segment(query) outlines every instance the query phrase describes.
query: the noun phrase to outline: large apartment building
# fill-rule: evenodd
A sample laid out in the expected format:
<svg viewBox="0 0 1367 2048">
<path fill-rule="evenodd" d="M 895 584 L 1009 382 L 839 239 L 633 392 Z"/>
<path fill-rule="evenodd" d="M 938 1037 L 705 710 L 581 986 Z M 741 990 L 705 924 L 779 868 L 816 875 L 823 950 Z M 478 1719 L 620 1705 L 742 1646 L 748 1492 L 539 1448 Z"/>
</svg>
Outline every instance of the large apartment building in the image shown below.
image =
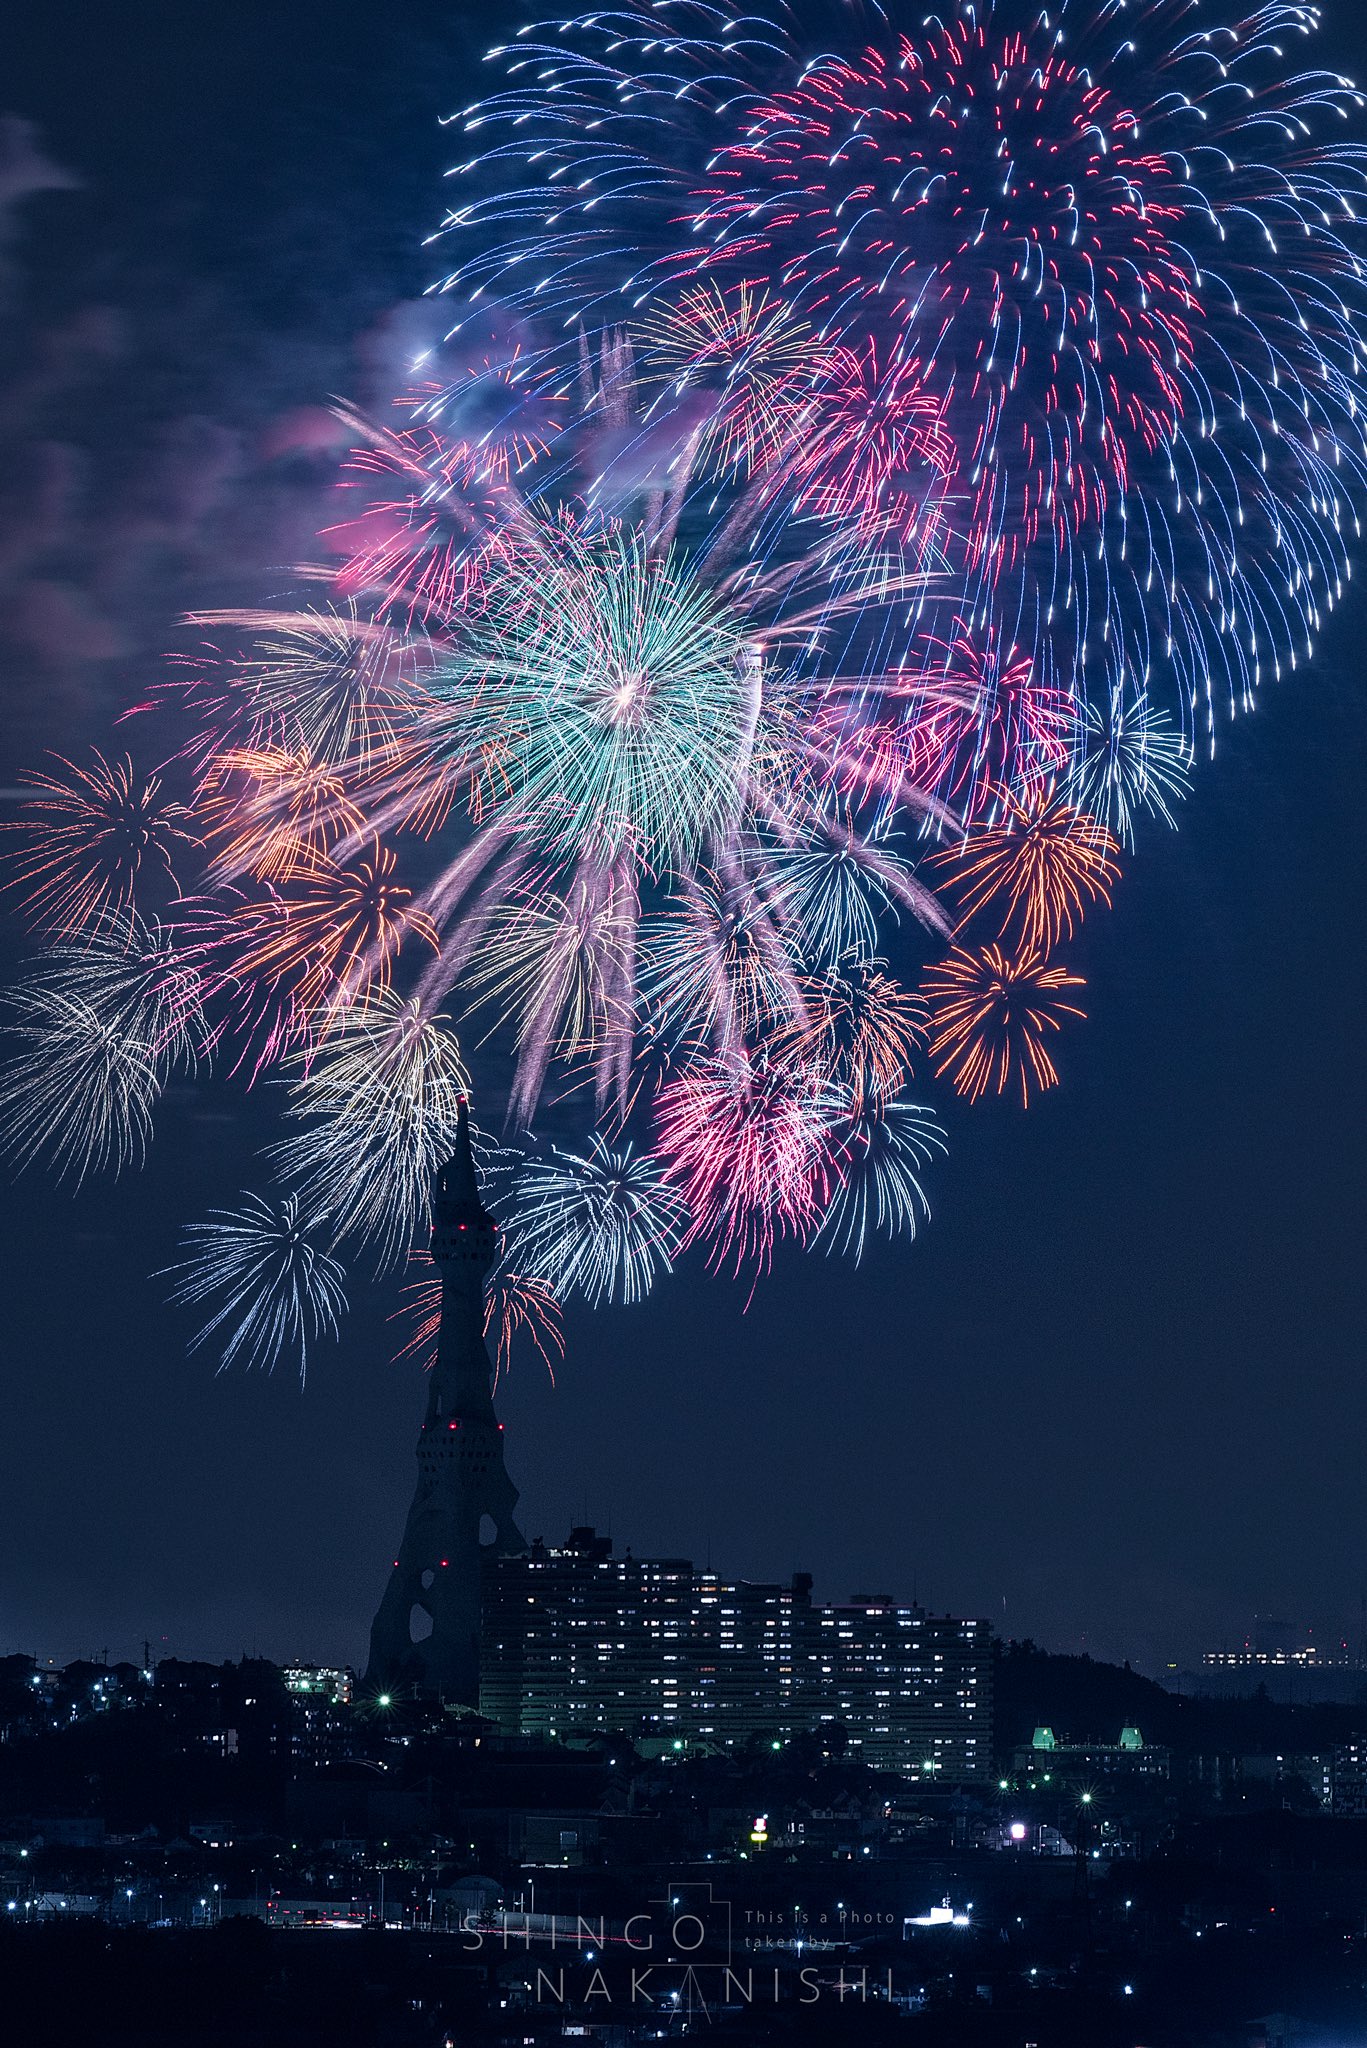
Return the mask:
<svg viewBox="0 0 1367 2048">
<path fill-rule="evenodd" d="M 945 1783 L 985 1781 L 991 1766 L 992 1639 L 986 1622 L 937 1615 L 881 1596 L 859 1596 L 845 1606 L 815 1606 L 806 1574 L 785 1585 L 740 1581 L 682 1560 L 614 1556 L 611 1540 L 579 1527 L 559 1549 L 536 1543 L 526 1553 L 485 1558 L 480 1709 L 506 1731 L 546 1736 L 620 1733 L 661 1747 L 726 1749 L 838 1726 L 850 1753 L 879 1768 Z"/>
</svg>

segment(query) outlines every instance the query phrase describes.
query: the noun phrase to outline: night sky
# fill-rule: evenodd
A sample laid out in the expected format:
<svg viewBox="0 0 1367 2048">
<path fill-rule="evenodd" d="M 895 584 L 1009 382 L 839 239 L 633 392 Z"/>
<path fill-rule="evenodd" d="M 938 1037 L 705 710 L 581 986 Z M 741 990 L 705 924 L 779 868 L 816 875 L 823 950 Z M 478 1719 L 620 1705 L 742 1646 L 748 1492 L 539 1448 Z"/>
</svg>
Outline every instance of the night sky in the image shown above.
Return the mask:
<svg viewBox="0 0 1367 2048">
<path fill-rule="evenodd" d="M 1367 601 L 1341 611 L 1317 656 L 1222 740 L 1174 834 L 1147 833 L 1109 916 L 1094 917 L 1074 958 L 1087 976 L 1089 1021 L 1059 1042 L 1063 1087 L 1034 1106 L 940 1104 L 952 1150 L 930 1183 L 935 1220 L 915 1247 L 876 1248 L 861 1267 L 782 1252 L 745 1313 L 746 1287 L 708 1279 L 697 1258 L 641 1308 L 571 1316 L 558 1386 L 524 1359 L 500 1393 L 524 1530 L 553 1540 L 586 1517 L 641 1554 L 685 1554 L 754 1578 L 811 1570 L 821 1597 L 880 1590 L 990 1619 L 1009 1634 L 1161 1668 L 1242 1636 L 1258 1614 L 1358 1637 L 1367 1582 L 1362 1476 L 1367 1429 L 1363 1030 L 1367 875 L 1362 849 Z M 453 142 L 435 124 L 479 94 L 479 51 L 516 19 L 408 0 L 392 9 L 47 3 L 9 45 L 0 108 L 35 125 L 0 148 L 0 780 L 9 791 L 46 747 L 119 742 L 112 721 L 186 643 L 176 617 L 192 604 L 270 603 L 320 522 L 321 476 L 270 454 L 294 408 L 381 391 L 404 315 L 441 260 L 419 242 L 437 223 Z M 181 1224 L 254 1182 L 261 1117 L 214 1080 L 169 1098 L 146 1172 L 68 1196 L 34 1173 L 5 1195 L 4 1425 L 0 1432 L 0 1652 L 234 1654 L 359 1658 L 407 1506 L 422 1396 L 417 1367 L 395 1366 L 382 1308 L 362 1309 L 298 1380 L 213 1374 L 151 1273 L 175 1257 Z M 1334 0 L 1315 61 L 1367 74 L 1367 28 Z"/>
</svg>

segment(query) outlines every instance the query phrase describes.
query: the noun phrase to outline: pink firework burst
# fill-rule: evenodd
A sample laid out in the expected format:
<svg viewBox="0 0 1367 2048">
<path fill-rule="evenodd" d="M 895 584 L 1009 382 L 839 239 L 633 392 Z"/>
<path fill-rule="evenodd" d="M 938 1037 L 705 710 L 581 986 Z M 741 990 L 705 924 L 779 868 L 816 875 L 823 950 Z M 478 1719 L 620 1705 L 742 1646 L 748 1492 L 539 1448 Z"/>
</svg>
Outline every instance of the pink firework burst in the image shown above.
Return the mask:
<svg viewBox="0 0 1367 2048">
<path fill-rule="evenodd" d="M 946 428 L 944 402 L 923 381 L 920 363 L 882 352 L 873 337 L 860 346 L 840 346 L 830 352 L 818 385 L 809 438 L 798 469 L 800 503 L 826 519 L 861 521 L 872 532 L 896 534 L 904 545 L 925 544 L 942 524 L 944 490 L 955 468 L 955 449 Z"/>
<path fill-rule="evenodd" d="M 787 1235 L 805 1242 L 821 1224 L 824 1149 L 839 1108 L 810 1073 L 752 1058 L 704 1059 L 665 1084 L 657 1099 L 657 1149 L 666 1173 L 680 1191 L 691 1217 L 681 1248 L 701 1240 L 706 1246 L 713 1271 L 729 1265 L 736 1275 L 749 1263 L 757 1274 L 768 1269 L 776 1240 Z"/>
<path fill-rule="evenodd" d="M 476 600 L 493 563 L 506 545 L 506 530 L 516 515 L 518 501 L 502 476 L 467 442 L 451 439 L 431 425 L 393 431 L 350 412 L 345 418 L 362 439 L 347 463 L 350 476 L 342 487 L 364 490 L 365 508 L 323 530 L 332 550 L 343 559 L 333 584 L 344 597 L 378 599 L 407 619 L 441 620 Z"/>
</svg>

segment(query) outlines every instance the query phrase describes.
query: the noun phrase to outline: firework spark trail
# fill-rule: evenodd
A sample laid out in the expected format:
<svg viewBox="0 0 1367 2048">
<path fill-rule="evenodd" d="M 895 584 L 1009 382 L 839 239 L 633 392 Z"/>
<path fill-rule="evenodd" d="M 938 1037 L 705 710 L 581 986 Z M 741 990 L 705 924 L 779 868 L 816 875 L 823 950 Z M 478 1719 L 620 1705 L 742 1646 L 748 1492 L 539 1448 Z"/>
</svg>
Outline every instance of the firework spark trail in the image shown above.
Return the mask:
<svg viewBox="0 0 1367 2048">
<path fill-rule="evenodd" d="M 211 1210 L 209 1221 L 188 1225 L 183 1237 L 186 1256 L 160 1275 L 177 1279 L 168 1299 L 177 1306 L 213 1305 L 208 1319 L 190 1340 L 190 1351 L 211 1345 L 221 1349 L 219 1372 L 240 1363 L 247 1369 L 273 1370 L 283 1356 L 293 1356 L 302 1382 L 306 1379 L 309 1345 L 324 1337 L 335 1337 L 348 1306 L 344 1270 L 321 1241 L 318 1229 L 301 1216 L 299 1200 L 291 1195 L 271 1200 L 243 1190 L 237 1208 Z"/>
<path fill-rule="evenodd" d="M 839 345 L 824 359 L 810 405 L 806 439 L 798 469 L 798 505 L 828 519 L 865 522 L 874 534 L 893 529 L 907 548 L 926 544 L 943 534 L 945 520 L 944 489 L 955 468 L 955 451 L 946 428 L 944 402 L 923 387 L 919 364 L 880 358 L 878 341 L 871 336 L 860 346 Z"/>
<path fill-rule="evenodd" d="M 485 1338 L 495 1344 L 494 1384 L 509 1370 L 515 1345 L 525 1336 L 544 1365 L 554 1385 L 556 1363 L 565 1356 L 561 1306 L 552 1290 L 543 1281 L 507 1271 L 502 1261 L 489 1277 L 485 1291 Z M 440 1324 L 442 1291 L 440 1278 L 425 1278 L 407 1284 L 403 1309 L 397 1312 L 412 1319 L 411 1333 L 397 1351 L 396 1358 L 417 1357 L 429 1370 L 435 1361 Z"/>
</svg>

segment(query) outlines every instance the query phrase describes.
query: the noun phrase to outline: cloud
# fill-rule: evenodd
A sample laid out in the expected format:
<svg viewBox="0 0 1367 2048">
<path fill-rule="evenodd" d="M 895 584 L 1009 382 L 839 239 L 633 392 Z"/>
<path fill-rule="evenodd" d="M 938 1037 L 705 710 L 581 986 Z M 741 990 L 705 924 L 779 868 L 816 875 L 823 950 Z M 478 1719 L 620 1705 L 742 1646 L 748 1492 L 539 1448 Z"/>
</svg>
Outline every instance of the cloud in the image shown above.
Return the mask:
<svg viewBox="0 0 1367 2048">
<path fill-rule="evenodd" d="M 10 309 L 0 354 L 0 778 L 22 780 L 24 767 L 48 748 L 107 733 L 129 701 L 143 701 L 184 640 L 178 623 L 187 611 L 220 605 L 269 603 L 295 586 L 297 565 L 322 554 L 317 534 L 335 515 L 331 490 L 349 435 L 325 404 L 330 395 L 360 392 L 386 407 L 407 377 L 415 353 L 440 345 L 443 320 L 428 301 L 377 302 L 373 277 L 358 280 L 355 306 L 296 307 L 283 319 L 270 304 L 276 277 L 295 277 L 301 224 L 287 208 L 246 261 L 188 242 L 171 198 L 163 247 L 134 214 L 52 162 L 29 121 L 0 115 L 0 297 Z M 25 205 L 45 193 L 82 193 L 64 227 L 62 288 L 53 290 L 49 244 L 26 232 Z"/>
<path fill-rule="evenodd" d="M 0 291 L 7 279 L 9 250 L 21 229 L 21 211 L 26 201 L 44 192 L 78 190 L 81 181 L 45 156 L 34 125 L 18 115 L 0 115 Z"/>
</svg>

